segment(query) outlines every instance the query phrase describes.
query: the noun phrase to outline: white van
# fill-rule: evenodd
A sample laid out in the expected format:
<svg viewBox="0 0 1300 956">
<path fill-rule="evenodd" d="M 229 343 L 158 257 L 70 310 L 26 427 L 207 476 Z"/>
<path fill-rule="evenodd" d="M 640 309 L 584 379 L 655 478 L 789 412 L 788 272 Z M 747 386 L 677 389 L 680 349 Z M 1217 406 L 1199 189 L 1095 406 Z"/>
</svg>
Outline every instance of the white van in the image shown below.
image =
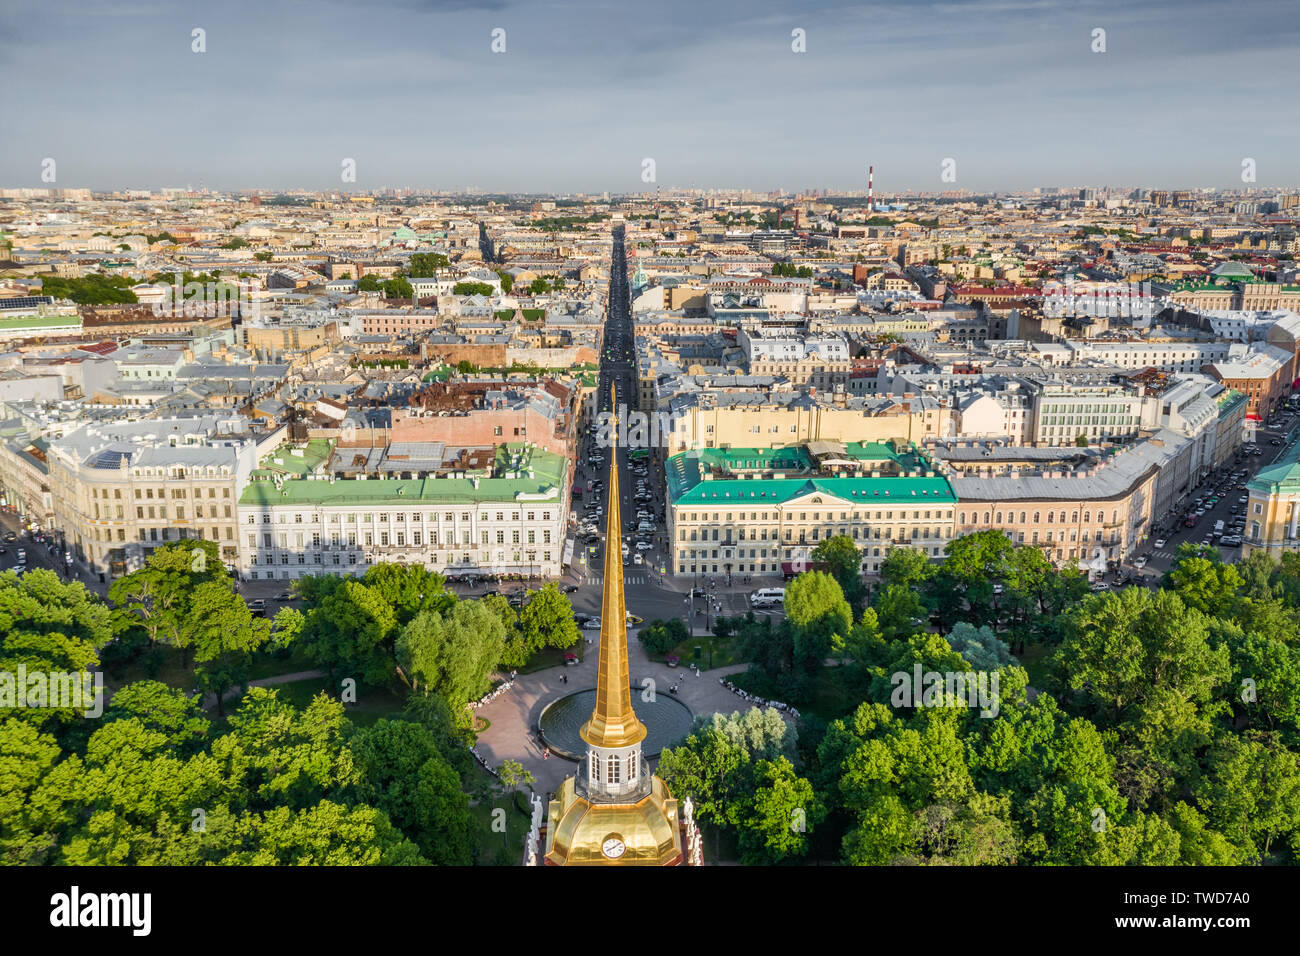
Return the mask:
<svg viewBox="0 0 1300 956">
<path fill-rule="evenodd" d="M 750 601 L 752 607 L 766 607 L 784 605 L 785 588 L 761 588 L 751 594 Z"/>
<path fill-rule="evenodd" d="M 1224 532 L 1225 524 L 1225 520 L 1217 520 L 1214 526 L 1213 533 L 1217 535 L 1222 536 Z"/>
</svg>

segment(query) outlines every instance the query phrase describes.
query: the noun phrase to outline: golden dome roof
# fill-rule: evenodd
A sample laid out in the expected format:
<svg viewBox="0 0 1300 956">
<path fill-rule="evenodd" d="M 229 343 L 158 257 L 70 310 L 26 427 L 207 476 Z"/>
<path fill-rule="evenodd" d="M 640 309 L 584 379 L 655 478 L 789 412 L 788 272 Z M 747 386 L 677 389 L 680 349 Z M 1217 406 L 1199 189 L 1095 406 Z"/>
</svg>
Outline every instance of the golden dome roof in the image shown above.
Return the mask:
<svg viewBox="0 0 1300 956">
<path fill-rule="evenodd" d="M 575 793 L 573 777 L 567 780 L 549 807 L 545 860 L 548 865 L 603 865 L 658 866 L 678 865 L 684 862 L 677 803 L 661 779 L 655 777 L 649 793 L 636 803 L 594 803 Z"/>
</svg>

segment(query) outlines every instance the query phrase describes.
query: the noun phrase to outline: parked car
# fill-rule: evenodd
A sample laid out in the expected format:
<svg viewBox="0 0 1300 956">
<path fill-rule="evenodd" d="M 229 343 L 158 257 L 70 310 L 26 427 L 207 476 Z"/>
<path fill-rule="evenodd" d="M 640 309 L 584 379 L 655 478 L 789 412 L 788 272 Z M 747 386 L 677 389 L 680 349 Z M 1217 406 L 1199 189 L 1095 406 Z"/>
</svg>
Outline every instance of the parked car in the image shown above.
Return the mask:
<svg viewBox="0 0 1300 956">
<path fill-rule="evenodd" d="M 561 593 L 569 594 L 577 592 L 579 589 L 577 585 L 571 584 L 566 584 L 561 586 Z"/>
<path fill-rule="evenodd" d="M 1165 538 L 1157 538 L 1154 543 L 1154 546 L 1159 549 L 1165 547 L 1167 542 Z"/>
</svg>

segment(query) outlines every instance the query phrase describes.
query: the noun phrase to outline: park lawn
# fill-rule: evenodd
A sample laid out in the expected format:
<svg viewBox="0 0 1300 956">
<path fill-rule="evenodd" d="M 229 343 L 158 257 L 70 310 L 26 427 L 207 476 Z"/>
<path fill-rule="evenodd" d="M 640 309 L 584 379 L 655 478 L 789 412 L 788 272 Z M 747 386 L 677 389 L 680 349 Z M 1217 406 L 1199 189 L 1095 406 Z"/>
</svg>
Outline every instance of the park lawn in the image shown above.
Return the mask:
<svg viewBox="0 0 1300 956">
<path fill-rule="evenodd" d="M 668 655 L 657 655 L 646 652 L 649 659 L 661 662 L 665 661 L 667 656 L 674 655 L 678 656 L 681 662 L 681 666 L 686 667 L 696 662 L 694 647 L 700 646 L 700 656 L 698 662 L 702 669 L 708 669 L 732 666 L 743 662 L 732 639 L 723 640 L 712 638 L 712 653 L 710 662 L 710 645 L 708 637 L 698 636 L 690 638 L 673 648 Z"/>
<path fill-rule="evenodd" d="M 317 664 L 310 660 L 301 647 L 295 647 L 287 657 L 281 657 L 269 652 L 256 654 L 249 670 L 249 679 L 253 680 L 317 669 Z"/>
<path fill-rule="evenodd" d="M 489 801 L 483 801 L 471 805 L 470 812 L 477 825 L 478 866 L 517 866 L 522 864 L 525 843 L 530 824 L 530 817 L 515 806 L 513 794 L 498 794 Z M 505 812 L 506 832 L 498 832 L 493 829 L 493 811 L 502 808 Z M 479 768 L 475 772 L 486 775 L 486 771 Z"/>
<path fill-rule="evenodd" d="M 105 682 L 110 692 L 137 681 L 154 680 L 189 693 L 197 689 L 197 680 L 191 667 L 184 664 L 186 652 L 170 646 L 160 646 L 157 651 L 146 651 L 124 666 L 105 669 Z"/>
<path fill-rule="evenodd" d="M 843 668 L 833 667 L 825 667 L 819 672 L 812 702 L 806 709 L 828 721 L 843 717 L 853 711 L 861 699 L 850 694 L 844 685 L 842 677 Z M 805 708 L 800 708 L 801 714 Z"/>
<path fill-rule="evenodd" d="M 586 645 L 584 640 L 580 640 L 577 644 L 565 649 L 550 647 L 544 647 L 536 653 L 523 665 L 517 669 L 520 674 L 528 674 L 558 666 L 564 666 L 564 654 L 570 652 L 576 653 L 580 661 L 584 659 Z"/>
<path fill-rule="evenodd" d="M 374 688 L 358 681 L 356 689 L 356 703 L 345 703 L 345 715 L 357 726 L 369 726 L 384 718 L 400 716 L 405 705 L 405 698 L 385 688 Z M 273 685 L 266 689 L 277 691 L 282 699 L 301 709 L 306 707 L 316 695 L 323 692 L 337 698 L 338 690 L 330 684 L 328 677 L 318 677 L 294 682 Z M 238 706 L 238 701 L 226 701 L 226 711 L 230 712 Z"/>
<path fill-rule="evenodd" d="M 1053 650 L 1041 644 L 1027 645 L 1023 654 L 1016 655 L 1020 663 L 1028 673 L 1030 685 L 1039 690 L 1043 690 L 1050 675 L 1050 660 Z"/>
</svg>

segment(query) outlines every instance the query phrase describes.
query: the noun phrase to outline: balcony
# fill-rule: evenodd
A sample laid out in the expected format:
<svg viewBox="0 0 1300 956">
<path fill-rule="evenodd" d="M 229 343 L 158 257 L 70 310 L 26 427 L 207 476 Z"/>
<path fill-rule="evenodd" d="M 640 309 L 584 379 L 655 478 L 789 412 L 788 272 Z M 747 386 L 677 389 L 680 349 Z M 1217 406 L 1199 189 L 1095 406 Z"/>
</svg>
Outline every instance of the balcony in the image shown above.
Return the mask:
<svg viewBox="0 0 1300 956">
<path fill-rule="evenodd" d="M 644 757 L 639 758 L 639 765 L 637 781 L 633 789 L 625 792 L 616 785 L 611 786 L 600 782 L 591 781 L 589 775 L 589 759 L 583 758 L 575 775 L 575 794 L 594 803 L 635 803 L 650 794 L 653 784 L 653 779 L 648 763 Z"/>
</svg>

